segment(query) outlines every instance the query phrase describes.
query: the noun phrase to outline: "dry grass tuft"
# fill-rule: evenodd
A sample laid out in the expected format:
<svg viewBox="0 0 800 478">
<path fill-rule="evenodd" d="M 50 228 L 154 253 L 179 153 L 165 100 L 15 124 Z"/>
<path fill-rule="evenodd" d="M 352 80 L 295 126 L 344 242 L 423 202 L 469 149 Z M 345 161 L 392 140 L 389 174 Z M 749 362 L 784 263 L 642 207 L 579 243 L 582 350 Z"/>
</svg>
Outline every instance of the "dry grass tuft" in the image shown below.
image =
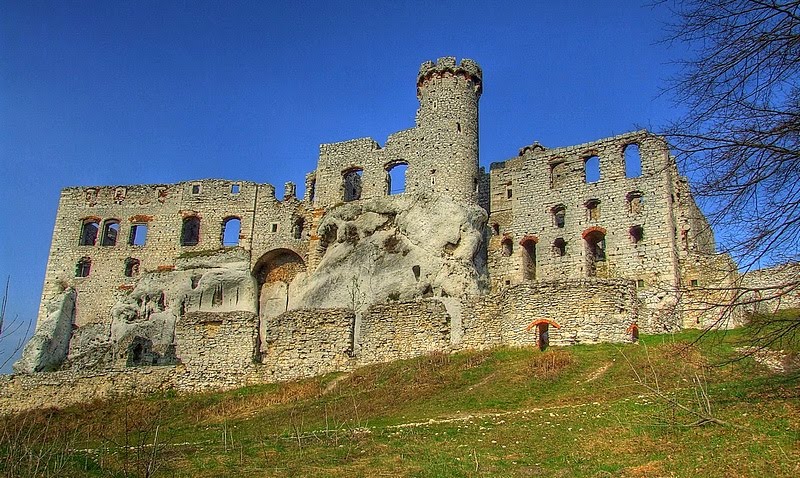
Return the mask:
<svg viewBox="0 0 800 478">
<path fill-rule="evenodd" d="M 573 357 L 569 352 L 562 350 L 550 350 L 540 354 L 535 354 L 528 365 L 528 373 L 539 378 L 551 379 L 559 376 L 561 372 L 573 363 Z"/>
</svg>

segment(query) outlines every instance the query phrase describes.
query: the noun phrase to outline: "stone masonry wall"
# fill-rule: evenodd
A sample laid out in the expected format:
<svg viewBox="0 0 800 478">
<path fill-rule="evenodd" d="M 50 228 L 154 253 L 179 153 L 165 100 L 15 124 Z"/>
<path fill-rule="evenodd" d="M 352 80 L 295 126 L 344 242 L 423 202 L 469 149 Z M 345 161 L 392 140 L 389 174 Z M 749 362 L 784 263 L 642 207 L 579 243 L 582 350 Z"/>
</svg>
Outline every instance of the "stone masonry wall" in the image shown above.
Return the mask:
<svg viewBox="0 0 800 478">
<path fill-rule="evenodd" d="M 316 309 L 314 310 L 294 310 L 266 320 L 261 359 L 262 368 L 258 373 L 268 381 L 281 381 L 313 376 L 352 368 L 352 345 L 355 316 L 353 311 L 345 309 Z"/>
<path fill-rule="evenodd" d="M 376 363 L 409 358 L 440 350 L 447 350 L 450 346 L 451 318 L 442 302 L 434 299 L 428 299 L 415 302 L 378 304 L 369 308 L 362 317 L 359 336 L 361 340 L 357 355 L 360 364 Z"/>
<path fill-rule="evenodd" d="M 175 331 L 177 347 L 176 354 L 181 363 L 176 380 L 177 389 L 194 391 L 212 388 L 228 388 L 242 384 L 246 381 L 245 377 L 252 372 L 257 348 L 257 317 L 253 312 L 236 311 L 224 313 L 189 312 L 177 322 Z"/>
<path fill-rule="evenodd" d="M 118 397 L 142 396 L 165 391 L 174 388 L 175 366 L 164 367 L 144 367 L 121 370 L 112 370 L 96 373 L 86 373 L 65 371 L 27 375 L 0 375 L 0 414 L 16 413 L 27 410 L 54 407 L 61 408 L 76 404 L 94 400 L 101 400 Z"/>
</svg>

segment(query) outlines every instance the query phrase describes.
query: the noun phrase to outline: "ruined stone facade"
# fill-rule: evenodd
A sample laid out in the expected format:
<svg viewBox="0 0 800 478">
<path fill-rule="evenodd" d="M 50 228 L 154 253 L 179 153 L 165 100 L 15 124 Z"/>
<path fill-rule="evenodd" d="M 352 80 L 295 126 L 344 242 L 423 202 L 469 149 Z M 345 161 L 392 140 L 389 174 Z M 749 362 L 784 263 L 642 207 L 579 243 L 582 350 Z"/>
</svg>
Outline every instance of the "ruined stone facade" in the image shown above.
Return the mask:
<svg viewBox="0 0 800 478">
<path fill-rule="evenodd" d="M 478 164 L 478 105 L 483 86 L 482 71 L 474 61 L 444 58 L 422 64 L 417 79 L 418 110 L 414 127 L 391 135 L 383 147 L 370 138 L 321 145 L 317 168 L 305 177 L 305 197 L 297 198 L 295 184 L 287 183 L 280 198 L 271 184 L 211 179 L 159 185 L 76 187 L 61 191 L 36 334 L 15 369 L 20 373 L 61 370 L 58 374 L 166 367 L 172 371 L 171 386 L 187 390 L 296 378 L 438 351 L 536 343 L 538 334 L 525 330 L 532 319 L 545 318 L 562 326 L 549 332 L 552 345 L 627 340 L 626 330 L 635 320 L 644 332 L 663 332 L 714 320 L 706 313 L 690 313 L 685 306 L 690 289 L 712 281 L 735 281 L 735 264 L 715 253 L 713 233 L 693 200 L 663 138 L 639 131 L 576 146 L 549 148 L 536 144 L 522 148 L 518 156 L 492 165 L 487 173 Z"/>
</svg>

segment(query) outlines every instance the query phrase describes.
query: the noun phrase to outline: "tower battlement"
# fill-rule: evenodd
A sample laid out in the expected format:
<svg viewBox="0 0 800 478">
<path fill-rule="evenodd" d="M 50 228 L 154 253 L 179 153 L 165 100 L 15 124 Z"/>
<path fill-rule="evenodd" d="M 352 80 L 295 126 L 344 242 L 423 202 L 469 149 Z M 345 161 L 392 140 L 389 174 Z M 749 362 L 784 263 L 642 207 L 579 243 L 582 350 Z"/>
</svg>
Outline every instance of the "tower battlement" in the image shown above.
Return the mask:
<svg viewBox="0 0 800 478">
<path fill-rule="evenodd" d="M 441 57 L 436 62 L 428 61 L 421 64 L 417 79 L 417 84 L 418 98 L 420 95 L 420 89 L 433 79 L 442 78 L 450 76 L 459 76 L 473 83 L 478 96 L 482 93 L 482 69 L 474 60 L 468 59 L 463 59 L 457 65 L 455 57 Z"/>
</svg>

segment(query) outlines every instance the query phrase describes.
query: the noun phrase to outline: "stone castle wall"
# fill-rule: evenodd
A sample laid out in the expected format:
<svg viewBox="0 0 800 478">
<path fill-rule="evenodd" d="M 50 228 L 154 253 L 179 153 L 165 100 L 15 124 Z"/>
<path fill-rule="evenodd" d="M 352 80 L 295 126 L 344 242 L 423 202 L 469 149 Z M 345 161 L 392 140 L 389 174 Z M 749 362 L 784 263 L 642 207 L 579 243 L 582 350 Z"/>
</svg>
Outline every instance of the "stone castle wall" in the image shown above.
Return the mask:
<svg viewBox="0 0 800 478">
<path fill-rule="evenodd" d="M 720 308 L 700 306 L 729 299 L 726 295 L 702 296 L 707 284 L 738 285 L 736 266 L 728 256 L 716 254 L 713 234 L 662 139 L 642 130 L 575 146 L 548 149 L 538 143 L 522 148 L 518 156 L 492 165 L 488 173 L 478 166 L 478 106 L 483 86 L 482 71 L 475 62 L 448 57 L 422 64 L 415 83 L 419 105 L 413 127 L 391 134 L 383 147 L 369 137 L 321 145 L 317 168 L 306 175 L 304 198 L 297 198 L 295 184 L 286 182 L 281 199 L 272 185 L 213 179 L 158 185 L 67 188 L 61 192 L 36 335 L 18 371 L 70 369 L 50 377 L 87 388 L 106 371 L 123 382 L 138 371 L 157 370 L 158 380 L 142 379 L 139 390 L 175 389 L 189 391 L 299 378 L 428 353 L 505 345 L 531 346 L 538 337 L 526 327 L 535 319 L 551 320 L 550 342 L 555 345 L 628 340 L 625 331 L 636 320 L 643 331 L 653 333 L 716 323 Z M 12 390 L 27 390 L 40 379 L 20 376 L 9 381 Z M 390 184 L 395 167 L 406 167 L 403 185 Z M 40 404 L 52 394 L 44 379 Z M 134 237 L 146 227 L 146 239 Z M 87 241 L 91 226 L 99 229 Z M 596 161 L 598 178 L 590 171 Z M 238 235 L 230 231 L 238 221 Z"/>
</svg>

